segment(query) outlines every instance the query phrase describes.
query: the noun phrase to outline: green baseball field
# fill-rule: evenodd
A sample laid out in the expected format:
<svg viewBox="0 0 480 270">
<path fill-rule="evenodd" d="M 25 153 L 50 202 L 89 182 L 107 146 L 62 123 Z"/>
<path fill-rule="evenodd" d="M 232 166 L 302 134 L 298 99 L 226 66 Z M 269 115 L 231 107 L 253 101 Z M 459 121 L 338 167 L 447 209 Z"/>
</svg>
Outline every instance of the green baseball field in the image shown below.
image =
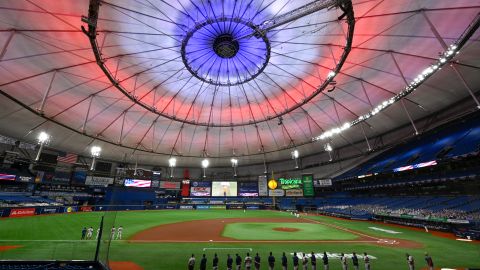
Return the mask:
<svg viewBox="0 0 480 270">
<path fill-rule="evenodd" d="M 105 215 L 105 231 L 101 242 L 100 259 L 110 262 L 113 269 L 186 269 L 187 261 L 192 253 L 197 257 L 197 270 L 202 253 L 207 255 L 210 270 L 213 254 L 217 253 L 220 259 L 220 269 L 226 269 L 226 254 L 238 254 L 244 258 L 248 251 L 252 254 L 259 253 L 262 259 L 262 269 L 267 269 L 266 261 L 269 251 L 273 252 L 277 262 L 275 269 L 280 269 L 281 252 L 286 252 L 290 266 L 293 252 L 319 253 L 328 252 L 330 259 L 330 269 L 341 269 L 339 257 L 340 253 L 350 254 L 355 251 L 360 255 L 367 251 L 371 259 L 372 269 L 408 269 L 405 258 L 407 252 L 414 256 L 418 269 L 425 268 L 424 253 L 428 252 L 434 260 L 436 267 L 453 269 L 480 268 L 480 243 L 459 241 L 452 236 L 415 229 L 371 222 L 345 220 L 321 216 L 302 216 L 298 219 L 286 212 L 265 211 L 217 210 L 164 210 L 162 211 L 145 211 L 101 212 L 49 215 L 29 217 L 0 219 L 0 260 L 90 260 L 94 257 L 96 245 L 95 237 L 102 215 Z M 113 240 L 109 246 L 110 228 L 123 226 L 122 240 Z M 81 240 L 82 227 L 94 227 L 93 240 Z"/>
</svg>

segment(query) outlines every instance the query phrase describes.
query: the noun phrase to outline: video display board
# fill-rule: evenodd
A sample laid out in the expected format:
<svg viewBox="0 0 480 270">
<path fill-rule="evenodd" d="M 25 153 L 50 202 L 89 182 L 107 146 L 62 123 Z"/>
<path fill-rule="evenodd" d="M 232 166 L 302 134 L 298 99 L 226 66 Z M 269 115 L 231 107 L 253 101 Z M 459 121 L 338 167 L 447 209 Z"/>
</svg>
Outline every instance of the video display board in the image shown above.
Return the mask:
<svg viewBox="0 0 480 270">
<path fill-rule="evenodd" d="M 257 197 L 259 196 L 258 183 L 259 182 L 238 182 L 238 196 L 247 197 Z"/>
<path fill-rule="evenodd" d="M 130 179 L 129 179 L 125 179 L 124 184 L 125 187 L 136 187 L 147 188 L 151 187 L 151 181 L 149 180 Z"/>
<path fill-rule="evenodd" d="M 237 195 L 237 182 L 223 181 L 222 182 L 218 181 L 214 181 L 213 183 L 212 181 L 212 196 L 232 197 L 236 197 Z"/>
<path fill-rule="evenodd" d="M 199 197 L 204 197 L 211 196 L 211 182 L 201 181 L 203 182 L 197 181 L 192 181 L 191 183 L 190 192 L 190 196 Z"/>
</svg>

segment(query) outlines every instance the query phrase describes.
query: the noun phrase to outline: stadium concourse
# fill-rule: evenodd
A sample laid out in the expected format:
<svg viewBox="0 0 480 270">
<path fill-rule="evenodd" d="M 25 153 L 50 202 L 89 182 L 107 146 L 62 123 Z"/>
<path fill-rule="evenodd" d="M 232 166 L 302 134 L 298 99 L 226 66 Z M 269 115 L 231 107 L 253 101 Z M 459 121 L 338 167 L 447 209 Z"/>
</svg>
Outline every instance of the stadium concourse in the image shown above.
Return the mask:
<svg viewBox="0 0 480 270">
<path fill-rule="evenodd" d="M 223 269 L 249 270 L 296 269 L 386 269 L 390 270 L 415 269 L 480 269 L 480 30 L 480 0 L 441 1 L 437 0 L 135 0 L 0 0 L 0 269 L 80 270 Z"/>
</svg>

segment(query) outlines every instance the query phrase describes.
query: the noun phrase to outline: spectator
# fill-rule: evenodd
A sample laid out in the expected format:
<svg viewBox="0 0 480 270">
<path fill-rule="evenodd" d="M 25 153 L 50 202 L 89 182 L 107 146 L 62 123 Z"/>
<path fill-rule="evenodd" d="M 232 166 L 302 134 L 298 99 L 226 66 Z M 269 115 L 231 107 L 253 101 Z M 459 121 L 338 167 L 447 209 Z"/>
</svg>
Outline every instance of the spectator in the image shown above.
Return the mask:
<svg viewBox="0 0 480 270">
<path fill-rule="evenodd" d="M 188 261 L 188 268 L 189 270 L 193 270 L 195 265 L 195 259 L 194 254 L 192 254 Z"/>
</svg>

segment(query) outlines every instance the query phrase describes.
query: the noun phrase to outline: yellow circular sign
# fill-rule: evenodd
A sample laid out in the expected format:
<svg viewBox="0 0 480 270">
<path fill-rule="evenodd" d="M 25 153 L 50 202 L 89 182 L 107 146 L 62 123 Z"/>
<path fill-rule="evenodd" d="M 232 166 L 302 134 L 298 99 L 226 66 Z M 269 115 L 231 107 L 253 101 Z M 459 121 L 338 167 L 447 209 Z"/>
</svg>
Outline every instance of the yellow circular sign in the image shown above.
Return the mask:
<svg viewBox="0 0 480 270">
<path fill-rule="evenodd" d="M 268 187 L 272 190 L 276 189 L 278 186 L 278 184 L 276 180 L 272 179 L 270 181 L 269 179 L 268 186 Z"/>
</svg>

